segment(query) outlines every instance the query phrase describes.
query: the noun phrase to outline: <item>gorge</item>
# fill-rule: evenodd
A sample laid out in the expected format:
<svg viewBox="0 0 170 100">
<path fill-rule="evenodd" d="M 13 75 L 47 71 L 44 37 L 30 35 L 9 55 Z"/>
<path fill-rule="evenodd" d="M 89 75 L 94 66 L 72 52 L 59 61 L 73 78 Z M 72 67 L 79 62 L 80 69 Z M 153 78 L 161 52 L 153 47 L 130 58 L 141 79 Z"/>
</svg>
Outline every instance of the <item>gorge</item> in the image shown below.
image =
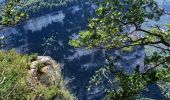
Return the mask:
<svg viewBox="0 0 170 100">
<path fill-rule="evenodd" d="M 96 5 L 87 1 L 82 1 L 84 2 L 66 5 L 59 10 L 57 8 L 48 13 L 40 13 L 43 15 L 37 16 L 33 16 L 24 22 L 19 24 L 14 27 L 8 27 L 0 31 L 0 37 L 4 36 L 6 39 L 2 42 L 6 43 L 3 49 L 8 50 L 15 48 L 17 52 L 27 54 L 37 53 L 40 55 L 49 56 L 53 58 L 58 62 L 59 62 L 62 67 L 62 73 L 65 80 L 71 92 L 77 96 L 79 100 L 100 100 L 105 94 L 103 88 L 98 88 L 91 92 L 87 91 L 88 84 L 91 76 L 93 76 L 96 70 L 103 66 L 106 63 L 105 58 L 105 51 L 96 49 L 88 50 L 84 48 L 75 48 L 69 45 L 69 40 L 78 37 L 78 33 L 83 30 L 87 29 L 88 20 L 90 17 L 95 16 L 95 9 L 97 9 Z M 145 51 L 151 52 L 145 47 L 138 47 L 130 53 L 126 53 L 121 56 L 121 60 L 116 63 L 121 66 L 123 66 L 129 73 L 138 65 L 144 66 Z M 159 22 L 161 24 L 170 23 L 170 16 L 163 16 Z M 111 51 L 110 53 L 114 58 L 114 55 L 118 55 L 122 52 L 118 51 Z M 154 22 L 149 22 L 144 24 L 143 27 L 153 26 Z M 168 4 L 164 4 L 169 12 L 170 8 L 169 9 L 170 2 L 167 0 Z M 156 99 L 156 96 L 152 99 L 161 100 L 160 98 Z M 159 0 L 158 0 L 161 6 L 163 3 Z M 140 69 L 144 71 L 144 67 Z"/>
</svg>

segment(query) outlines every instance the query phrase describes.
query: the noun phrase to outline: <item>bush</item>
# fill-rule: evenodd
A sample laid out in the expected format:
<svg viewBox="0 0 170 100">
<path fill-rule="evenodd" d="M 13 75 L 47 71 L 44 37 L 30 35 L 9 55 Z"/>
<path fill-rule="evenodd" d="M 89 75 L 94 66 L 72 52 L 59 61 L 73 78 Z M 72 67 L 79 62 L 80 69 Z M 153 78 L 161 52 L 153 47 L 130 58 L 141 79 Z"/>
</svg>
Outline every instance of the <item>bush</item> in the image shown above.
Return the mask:
<svg viewBox="0 0 170 100">
<path fill-rule="evenodd" d="M 29 90 L 27 86 L 27 78 L 28 70 L 27 70 L 30 64 L 29 57 L 28 55 L 20 55 L 14 52 L 15 51 L 6 52 L 0 51 L 0 99 L 3 100 L 13 100 L 20 99 L 25 100 L 27 97 Z"/>
</svg>

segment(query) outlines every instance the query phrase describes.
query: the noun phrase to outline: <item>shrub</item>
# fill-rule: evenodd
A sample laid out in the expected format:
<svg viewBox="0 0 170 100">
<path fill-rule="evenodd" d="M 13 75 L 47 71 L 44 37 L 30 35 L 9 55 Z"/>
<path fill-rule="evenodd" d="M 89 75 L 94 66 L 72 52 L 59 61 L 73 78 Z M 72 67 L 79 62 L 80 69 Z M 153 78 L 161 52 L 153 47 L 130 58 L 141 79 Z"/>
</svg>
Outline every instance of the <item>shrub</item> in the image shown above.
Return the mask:
<svg viewBox="0 0 170 100">
<path fill-rule="evenodd" d="M 27 86 L 27 69 L 30 63 L 29 60 L 29 56 L 27 55 L 20 55 L 14 52 L 15 51 L 6 52 L 0 51 L 0 99 L 3 100 L 13 100 L 20 99 L 25 100 L 27 97 L 27 93 L 28 95 L 29 90 Z"/>
</svg>

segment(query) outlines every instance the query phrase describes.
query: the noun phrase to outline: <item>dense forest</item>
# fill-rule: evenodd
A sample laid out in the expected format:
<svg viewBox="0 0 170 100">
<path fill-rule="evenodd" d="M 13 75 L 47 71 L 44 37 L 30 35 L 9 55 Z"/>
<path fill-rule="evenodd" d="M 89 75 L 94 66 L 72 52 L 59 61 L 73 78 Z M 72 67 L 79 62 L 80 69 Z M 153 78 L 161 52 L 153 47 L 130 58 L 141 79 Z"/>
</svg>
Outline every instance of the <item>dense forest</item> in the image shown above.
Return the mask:
<svg viewBox="0 0 170 100">
<path fill-rule="evenodd" d="M 170 100 L 170 0 L 0 0 L 0 100 Z"/>
</svg>

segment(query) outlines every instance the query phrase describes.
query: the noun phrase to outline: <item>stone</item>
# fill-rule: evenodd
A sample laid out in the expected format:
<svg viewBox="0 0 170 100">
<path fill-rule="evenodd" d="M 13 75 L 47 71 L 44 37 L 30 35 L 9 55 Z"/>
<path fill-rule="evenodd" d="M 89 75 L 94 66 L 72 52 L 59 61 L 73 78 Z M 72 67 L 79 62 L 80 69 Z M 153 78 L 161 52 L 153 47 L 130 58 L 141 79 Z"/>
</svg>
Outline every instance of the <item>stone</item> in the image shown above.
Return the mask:
<svg viewBox="0 0 170 100">
<path fill-rule="evenodd" d="M 62 83 L 64 83 L 60 81 L 62 81 L 61 74 L 61 68 L 59 64 L 55 62 L 56 61 L 51 58 L 52 57 L 46 56 L 38 56 L 38 59 L 37 60 L 32 62 L 30 66 L 30 70 L 28 72 L 29 76 L 28 74 L 28 82 L 29 88 L 31 91 L 35 91 L 40 88 L 39 87 L 39 86 L 43 86 L 47 87 L 53 85 L 59 86 L 60 83 L 60 87 L 62 87 L 63 90 L 69 93 L 69 91 L 65 89 L 65 85 L 63 84 L 61 86 L 60 82 Z M 34 100 L 42 100 L 44 99 L 41 94 L 36 94 Z M 38 63 L 43 63 L 45 66 L 40 69 L 41 73 L 40 71 L 40 73 L 36 72 L 40 70 L 37 68 L 36 68 Z M 59 98 L 54 100 L 62 100 L 64 99 L 59 99 L 64 97 L 62 97 L 56 96 L 59 97 Z M 58 92 L 62 95 L 61 96 L 63 95 L 62 92 Z M 73 99 L 68 99 L 71 100 L 75 100 Z M 72 95 L 71 96 L 74 98 Z M 49 65 L 46 65 L 47 64 Z"/>
<path fill-rule="evenodd" d="M 30 69 L 28 72 L 29 74 L 34 76 L 35 74 L 36 76 L 36 69 Z"/>
<path fill-rule="evenodd" d="M 51 65 L 52 63 L 51 64 L 52 58 L 48 56 L 38 56 L 37 59 L 39 61 L 46 65 Z"/>
<path fill-rule="evenodd" d="M 41 71 L 45 73 L 48 73 L 49 69 L 49 66 L 46 66 L 42 68 Z"/>
<path fill-rule="evenodd" d="M 31 63 L 30 67 L 31 69 L 35 69 L 37 65 L 39 62 L 37 61 L 35 61 Z"/>
</svg>

